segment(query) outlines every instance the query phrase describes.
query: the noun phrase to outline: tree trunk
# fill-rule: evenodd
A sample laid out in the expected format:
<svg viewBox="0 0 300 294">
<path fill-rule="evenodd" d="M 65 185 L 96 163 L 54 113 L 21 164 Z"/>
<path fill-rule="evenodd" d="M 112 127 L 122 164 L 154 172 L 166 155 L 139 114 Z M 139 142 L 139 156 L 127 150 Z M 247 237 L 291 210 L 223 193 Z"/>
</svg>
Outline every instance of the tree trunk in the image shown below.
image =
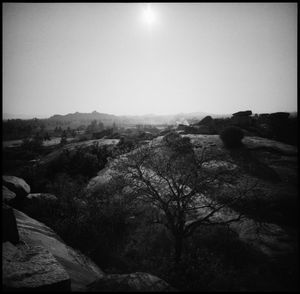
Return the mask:
<svg viewBox="0 0 300 294">
<path fill-rule="evenodd" d="M 182 253 L 183 238 L 180 236 L 175 236 L 175 262 L 178 263 L 179 263 L 181 259 Z"/>
</svg>

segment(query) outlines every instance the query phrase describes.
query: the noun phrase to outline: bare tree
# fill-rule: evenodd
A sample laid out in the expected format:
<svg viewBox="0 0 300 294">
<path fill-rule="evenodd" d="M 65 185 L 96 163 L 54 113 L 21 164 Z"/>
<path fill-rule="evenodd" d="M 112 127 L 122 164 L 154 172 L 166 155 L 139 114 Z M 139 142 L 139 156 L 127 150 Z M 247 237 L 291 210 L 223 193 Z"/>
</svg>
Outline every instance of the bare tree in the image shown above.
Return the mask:
<svg viewBox="0 0 300 294">
<path fill-rule="evenodd" d="M 121 157 L 114 165 L 117 172 L 122 177 L 134 198 L 157 208 L 159 212 L 156 217 L 156 222 L 164 225 L 172 234 L 174 238 L 175 259 L 177 263 L 181 260 L 183 240 L 193 234 L 196 228 L 201 225 L 226 224 L 240 220 L 242 215 L 229 213 L 225 216 L 220 214 L 224 209 L 243 199 L 252 188 L 248 186 L 241 189 L 237 189 L 238 170 L 236 166 L 223 162 L 223 166 L 217 165 L 217 161 L 205 156 L 205 149 L 197 156 L 189 138 L 181 136 L 175 133 L 171 133 L 163 138 L 159 143 L 153 142 Z"/>
</svg>

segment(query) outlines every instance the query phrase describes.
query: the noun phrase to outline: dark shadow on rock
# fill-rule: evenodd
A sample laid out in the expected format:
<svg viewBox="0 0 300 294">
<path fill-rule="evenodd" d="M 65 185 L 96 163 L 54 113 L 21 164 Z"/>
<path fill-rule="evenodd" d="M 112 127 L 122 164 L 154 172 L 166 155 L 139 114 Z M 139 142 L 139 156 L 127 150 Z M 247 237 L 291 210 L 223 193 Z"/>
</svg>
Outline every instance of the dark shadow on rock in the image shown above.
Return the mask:
<svg viewBox="0 0 300 294">
<path fill-rule="evenodd" d="M 12 208 L 7 205 L 3 203 L 2 204 L 2 242 L 10 241 L 13 244 L 17 244 L 19 241 L 19 235 L 15 216 Z"/>
<path fill-rule="evenodd" d="M 239 167 L 240 166 L 248 173 L 259 178 L 273 182 L 277 182 L 281 180 L 279 176 L 275 171 L 274 169 L 270 167 L 266 164 L 255 157 L 251 151 L 247 149 L 244 145 L 241 145 L 235 148 L 230 148 L 229 151 L 230 155 L 234 161 L 238 163 Z"/>
</svg>

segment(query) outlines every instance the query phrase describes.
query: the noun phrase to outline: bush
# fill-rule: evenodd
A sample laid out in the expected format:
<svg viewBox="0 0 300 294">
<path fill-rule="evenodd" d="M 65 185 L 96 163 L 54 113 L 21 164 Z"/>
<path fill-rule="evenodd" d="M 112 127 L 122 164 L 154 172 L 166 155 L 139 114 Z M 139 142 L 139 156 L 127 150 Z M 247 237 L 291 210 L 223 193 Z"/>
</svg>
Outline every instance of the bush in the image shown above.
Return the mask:
<svg viewBox="0 0 300 294">
<path fill-rule="evenodd" d="M 242 129 L 238 127 L 234 126 L 230 126 L 226 128 L 221 132 L 220 137 L 223 142 L 225 146 L 229 148 L 240 147 L 242 144 L 241 140 L 243 139 L 244 135 L 244 133 Z"/>
<path fill-rule="evenodd" d="M 162 141 L 163 143 L 169 150 L 174 152 L 174 156 L 177 157 L 178 155 L 182 155 L 184 156 L 188 155 L 193 154 L 193 147 L 191 143 L 190 138 L 186 137 L 183 137 L 179 134 L 175 132 L 169 132 L 168 134 L 164 136 Z"/>
<path fill-rule="evenodd" d="M 37 153 L 40 151 L 41 151 L 43 145 L 43 141 L 41 137 L 37 136 L 33 137 L 35 138 L 29 139 L 31 138 L 26 138 L 22 140 L 21 148 L 26 151 L 30 152 Z"/>
<path fill-rule="evenodd" d="M 116 146 L 115 151 L 116 155 L 119 154 L 123 154 L 132 151 L 137 145 L 137 141 L 133 138 L 125 137 L 121 137 L 120 140 Z"/>
</svg>

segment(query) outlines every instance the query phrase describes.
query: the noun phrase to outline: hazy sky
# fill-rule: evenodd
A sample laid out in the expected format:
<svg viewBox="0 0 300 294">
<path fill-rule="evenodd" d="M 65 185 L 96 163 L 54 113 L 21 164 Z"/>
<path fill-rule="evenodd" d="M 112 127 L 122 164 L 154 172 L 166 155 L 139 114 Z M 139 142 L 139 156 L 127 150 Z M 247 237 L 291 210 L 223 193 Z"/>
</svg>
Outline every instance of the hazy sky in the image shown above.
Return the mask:
<svg viewBox="0 0 300 294">
<path fill-rule="evenodd" d="M 232 113 L 237 111 L 250 109 L 255 112 L 296 111 L 297 107 L 297 3 L 144 3 L 4 3 L 3 8 L 3 112 L 19 114 L 42 115 L 64 114 L 77 111 L 82 112 L 96 111 L 117 114 L 144 114 L 148 113 L 165 114 L 201 111 L 215 113 Z"/>
</svg>

